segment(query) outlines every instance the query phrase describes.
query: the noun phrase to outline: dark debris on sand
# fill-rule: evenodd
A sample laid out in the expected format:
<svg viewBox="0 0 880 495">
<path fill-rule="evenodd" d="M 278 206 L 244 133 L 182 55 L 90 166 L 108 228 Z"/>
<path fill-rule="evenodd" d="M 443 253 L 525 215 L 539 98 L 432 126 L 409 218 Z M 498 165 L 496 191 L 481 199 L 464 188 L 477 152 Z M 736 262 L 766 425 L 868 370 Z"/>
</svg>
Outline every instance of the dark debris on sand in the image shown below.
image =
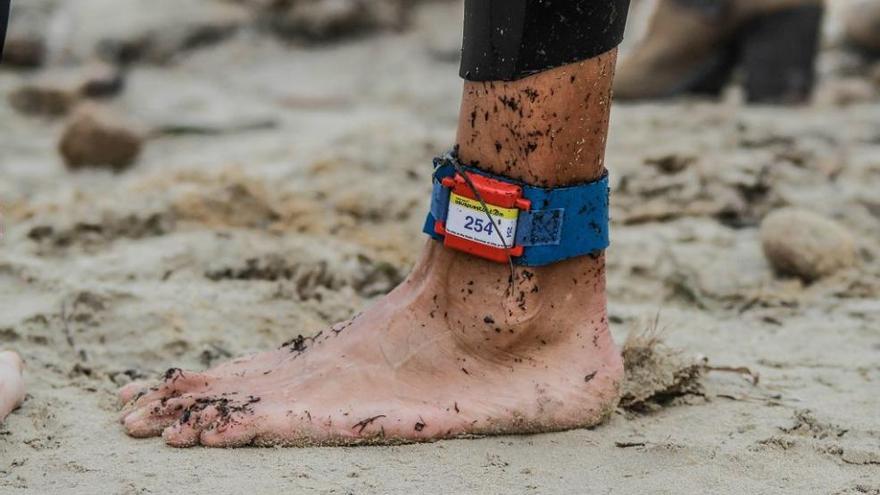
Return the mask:
<svg viewBox="0 0 880 495">
<path fill-rule="evenodd" d="M 625 343 L 622 351 L 625 368 L 625 379 L 623 384 L 620 406 L 626 411 L 643 413 L 657 410 L 669 404 L 675 399 L 689 395 L 703 395 L 702 379 L 706 370 L 705 361 L 684 355 L 682 351 L 665 346 L 656 331 L 650 330 L 644 333 L 631 335 Z"/>
</svg>

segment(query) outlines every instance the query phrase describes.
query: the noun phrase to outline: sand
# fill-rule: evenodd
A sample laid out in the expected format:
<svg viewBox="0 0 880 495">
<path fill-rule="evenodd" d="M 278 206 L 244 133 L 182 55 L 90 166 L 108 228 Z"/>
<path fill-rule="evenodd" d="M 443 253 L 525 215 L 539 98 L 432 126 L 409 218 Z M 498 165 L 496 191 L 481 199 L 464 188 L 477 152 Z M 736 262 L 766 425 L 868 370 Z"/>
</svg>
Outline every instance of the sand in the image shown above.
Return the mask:
<svg viewBox="0 0 880 495">
<path fill-rule="evenodd" d="M 219 450 L 168 448 L 159 439 L 131 440 L 118 425 L 114 390 L 133 379 L 157 376 L 171 365 L 198 369 L 229 357 L 277 346 L 297 334 L 309 335 L 356 312 L 392 288 L 408 271 L 425 239 L 419 232 L 429 193 L 430 158 L 453 143 L 460 88 L 455 59 L 458 17 L 454 7 L 431 3 L 417 11 L 411 28 L 322 44 L 288 43 L 249 29 L 175 57 L 173 63 L 132 65 L 122 95 L 105 103 L 153 131 L 136 166 L 123 173 L 66 170 L 55 148 L 65 120 L 23 117 L 0 104 L 0 195 L 4 233 L 0 246 L 0 347 L 15 349 L 27 360 L 28 399 L 0 428 L 0 493 L 268 493 L 375 494 L 444 493 L 490 494 L 655 493 L 879 494 L 880 478 L 880 100 L 854 97 L 848 86 L 870 84 L 841 70 L 839 47 L 824 52 L 822 87 L 815 103 L 800 109 L 745 108 L 733 93 L 722 102 L 686 101 L 614 106 L 608 156 L 613 192 L 613 246 L 609 253 L 610 317 L 618 343 L 652 328 L 667 344 L 665 375 L 638 369 L 631 374 L 628 405 L 599 428 L 542 435 L 486 438 L 389 447 Z M 857 266 L 809 284 L 775 275 L 762 253 L 758 227 L 765 214 L 783 206 L 802 207 L 838 220 L 858 240 Z M 0 70 L 0 94 L 4 97 L 30 75 Z"/>
</svg>

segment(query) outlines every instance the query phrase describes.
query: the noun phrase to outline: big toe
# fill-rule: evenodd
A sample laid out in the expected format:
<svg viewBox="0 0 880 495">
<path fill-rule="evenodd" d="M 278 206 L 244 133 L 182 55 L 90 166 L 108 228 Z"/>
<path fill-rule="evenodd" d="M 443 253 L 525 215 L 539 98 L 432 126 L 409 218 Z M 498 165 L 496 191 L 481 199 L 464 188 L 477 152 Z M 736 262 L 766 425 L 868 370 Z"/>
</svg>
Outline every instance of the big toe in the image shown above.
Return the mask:
<svg viewBox="0 0 880 495">
<path fill-rule="evenodd" d="M 19 372 L 23 371 L 24 365 L 23 361 L 18 354 L 12 351 L 4 351 L 0 353 L 0 364 L 4 364 L 9 366 Z"/>
<path fill-rule="evenodd" d="M 15 352 L 0 352 L 0 422 L 2 422 L 10 412 L 17 408 L 24 401 L 25 395 L 25 386 L 22 374 L 23 363 L 20 358 Z"/>
</svg>

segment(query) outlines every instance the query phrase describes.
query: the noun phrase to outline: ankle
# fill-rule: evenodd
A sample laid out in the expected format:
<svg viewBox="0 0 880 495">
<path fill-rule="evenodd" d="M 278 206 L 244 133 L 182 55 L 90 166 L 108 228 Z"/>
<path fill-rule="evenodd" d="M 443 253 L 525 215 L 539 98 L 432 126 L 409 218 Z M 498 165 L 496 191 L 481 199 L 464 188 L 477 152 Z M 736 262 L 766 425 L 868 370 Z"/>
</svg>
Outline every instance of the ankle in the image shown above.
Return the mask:
<svg viewBox="0 0 880 495">
<path fill-rule="evenodd" d="M 610 110 L 611 90 L 616 54 L 615 49 L 594 58 L 552 69 L 520 80 L 505 82 L 466 82 L 458 130 L 458 155 L 463 163 L 486 171 L 542 187 L 559 187 L 597 180 L 604 174 L 604 156 Z M 462 348 L 497 359 L 499 353 L 534 355 L 539 350 L 570 343 L 587 329 L 608 332 L 605 317 L 604 256 L 584 256 L 537 268 L 517 267 L 512 275 L 509 265 L 490 262 L 436 245 L 429 247 L 425 262 L 426 269 L 418 270 L 432 281 L 426 286 L 427 310 L 436 312 L 442 306 L 447 326 Z"/>
<path fill-rule="evenodd" d="M 531 355 L 542 350 L 570 344 L 580 338 L 591 344 L 596 339 L 610 339 L 607 335 L 605 287 L 605 263 L 603 255 L 578 257 L 545 267 L 516 267 L 512 281 L 509 266 L 488 261 L 445 248 L 433 242 L 415 271 L 412 283 L 419 285 L 421 311 L 425 311 L 431 318 L 443 318 L 457 346 L 471 354 L 496 359 L 499 353 L 513 355 Z"/>
</svg>

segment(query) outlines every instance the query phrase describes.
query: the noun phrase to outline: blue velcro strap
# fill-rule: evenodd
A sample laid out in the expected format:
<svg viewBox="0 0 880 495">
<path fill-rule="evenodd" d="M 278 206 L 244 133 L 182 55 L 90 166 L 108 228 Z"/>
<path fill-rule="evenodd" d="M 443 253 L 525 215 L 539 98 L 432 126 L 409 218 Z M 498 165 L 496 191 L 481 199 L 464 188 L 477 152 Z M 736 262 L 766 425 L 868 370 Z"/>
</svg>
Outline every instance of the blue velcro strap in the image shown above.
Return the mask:
<svg viewBox="0 0 880 495">
<path fill-rule="evenodd" d="M 450 193 L 448 189 L 444 187 L 438 182 L 434 180 L 430 213 L 435 220 L 445 221 L 448 211 L 449 199 Z"/>
<path fill-rule="evenodd" d="M 511 258 L 515 264 L 526 266 L 541 266 L 603 250 L 609 246 L 609 190 L 607 174 L 594 182 L 559 188 L 541 188 L 458 164 L 460 168 L 468 172 L 519 185 L 523 190 L 523 197 L 531 202 L 531 211 L 521 211 L 517 225 L 516 244 L 524 247 L 523 255 Z M 452 153 L 434 160 L 435 167 L 431 211 L 425 223 L 424 232 L 438 240 L 444 237 L 434 232 L 435 220 L 446 221 L 450 191 L 439 183 L 444 178 L 456 175 L 456 158 Z"/>
<path fill-rule="evenodd" d="M 561 243 L 565 211 L 564 207 L 559 209 L 543 210 L 520 212 L 517 228 L 515 244 L 525 246 L 559 245 Z"/>
</svg>

